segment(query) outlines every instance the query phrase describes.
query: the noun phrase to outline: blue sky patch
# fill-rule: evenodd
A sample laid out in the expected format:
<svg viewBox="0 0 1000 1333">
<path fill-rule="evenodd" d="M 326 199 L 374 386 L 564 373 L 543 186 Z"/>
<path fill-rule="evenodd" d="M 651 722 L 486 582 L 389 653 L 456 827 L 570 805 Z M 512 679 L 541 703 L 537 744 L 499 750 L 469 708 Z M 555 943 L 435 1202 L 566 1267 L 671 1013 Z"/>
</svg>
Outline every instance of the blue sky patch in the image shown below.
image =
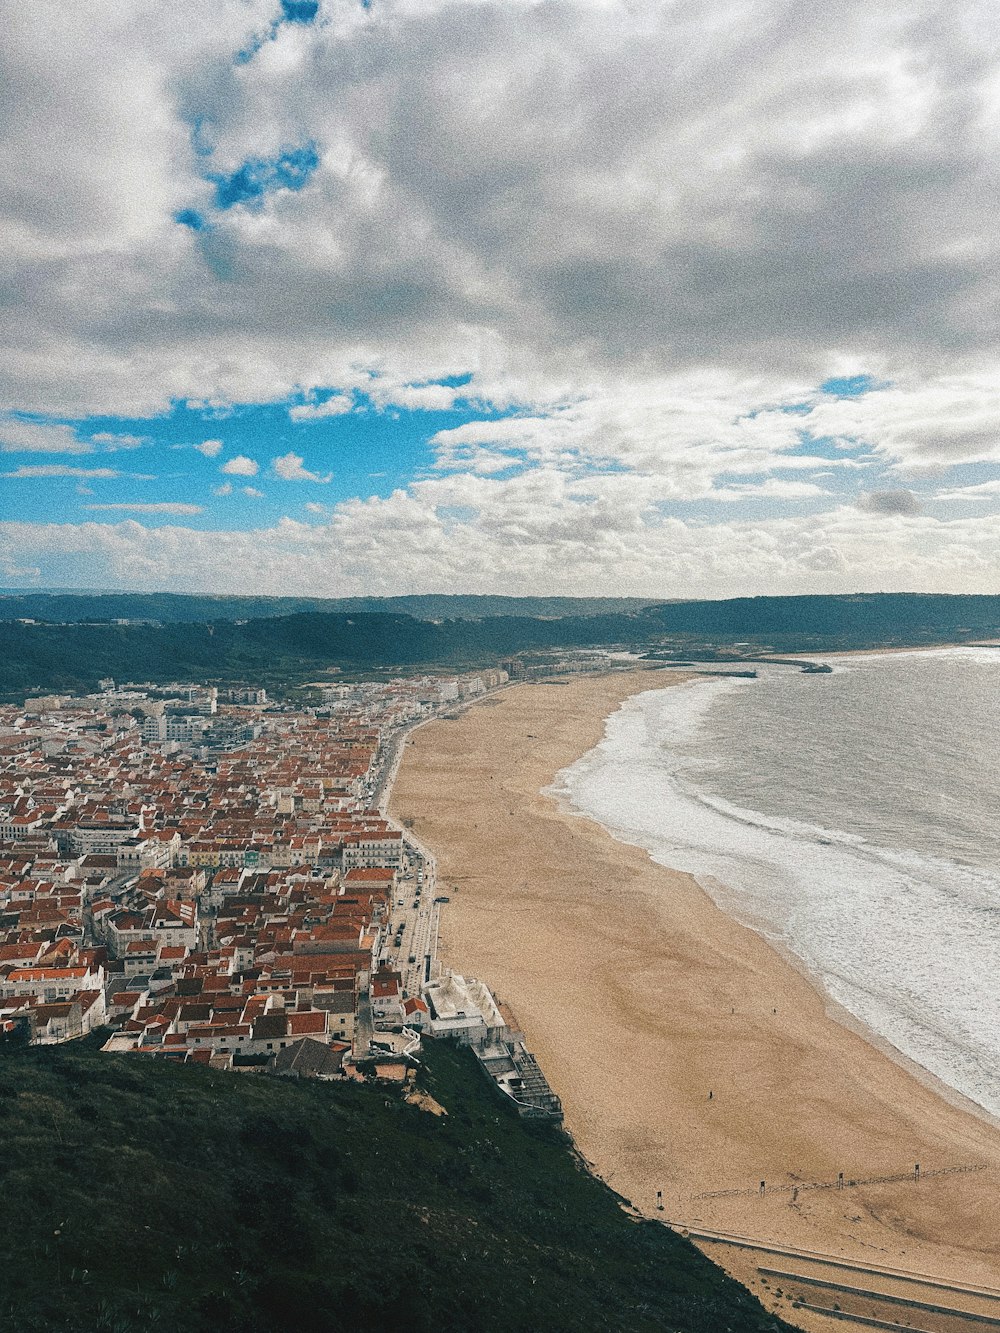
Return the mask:
<svg viewBox="0 0 1000 1333">
<path fill-rule="evenodd" d="M 222 412 L 207 406 L 176 403 L 164 416 L 149 418 L 98 416 L 72 421 L 33 417 L 39 424 L 70 425 L 86 451 L 57 453 L 26 449 L 0 453 L 0 473 L 29 469 L 0 483 L 0 519 L 45 522 L 117 522 L 132 518 L 149 526 L 172 523 L 207 530 L 239 530 L 271 524 L 288 515 L 309 522 L 306 503 L 320 503 L 328 510 L 341 501 L 376 496 L 384 497 L 422 477 L 442 475 L 434 467 L 437 454 L 429 441 L 438 431 L 489 418 L 491 414 L 461 400 L 449 410 L 391 408 L 382 411 L 357 391 L 353 411 L 295 421 L 288 414 L 299 399 L 276 403 L 235 405 Z M 283 478 L 273 464 L 291 454 L 302 460 L 302 468 L 329 483 Z M 199 507 L 196 513 L 170 513 L 128 507 L 163 503 Z M 223 470 L 239 458 L 257 464 L 254 472 L 241 463 L 237 472 Z M 510 469 L 522 466 L 521 459 L 511 457 Z M 332 396 L 325 391 L 316 402 Z"/>
<path fill-rule="evenodd" d="M 192 209 L 184 209 L 174 214 L 174 220 L 179 224 L 186 227 L 195 232 L 201 232 L 211 229 L 211 223 L 200 213 Z"/>
<path fill-rule="evenodd" d="M 282 0 L 282 10 L 285 20 L 291 23 L 308 24 L 314 20 L 318 12 L 319 7 L 318 0 Z"/>
<path fill-rule="evenodd" d="M 211 157 L 213 150 L 211 139 L 210 122 L 205 116 L 196 116 L 190 121 L 191 129 L 191 139 L 192 149 L 198 157 Z"/>
<path fill-rule="evenodd" d="M 225 210 L 240 204 L 252 204 L 260 201 L 267 193 L 279 189 L 300 190 L 319 165 L 319 159 L 314 142 L 309 142 L 299 147 L 288 149 L 272 159 L 250 159 L 230 175 L 212 174 L 208 177 L 216 185 L 216 201 L 220 210 Z"/>
<path fill-rule="evenodd" d="M 784 404 L 778 406 L 776 410 L 784 414 L 799 415 L 806 415 L 812 410 L 813 404 L 806 402 L 800 402 L 800 403 Z M 748 416 L 756 415 L 754 412 Z"/>
<path fill-rule="evenodd" d="M 860 374 L 855 376 L 845 377 L 832 377 L 821 384 L 820 388 L 823 393 L 833 396 L 842 397 L 856 397 L 875 390 L 890 387 L 869 374 Z"/>
</svg>

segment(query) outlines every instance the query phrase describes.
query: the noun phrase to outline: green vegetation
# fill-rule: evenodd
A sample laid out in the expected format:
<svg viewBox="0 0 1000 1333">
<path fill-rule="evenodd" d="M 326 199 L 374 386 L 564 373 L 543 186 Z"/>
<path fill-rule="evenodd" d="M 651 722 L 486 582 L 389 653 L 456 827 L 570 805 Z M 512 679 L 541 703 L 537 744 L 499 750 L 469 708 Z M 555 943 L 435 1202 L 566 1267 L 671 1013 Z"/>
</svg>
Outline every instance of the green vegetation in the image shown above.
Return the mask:
<svg viewBox="0 0 1000 1333">
<path fill-rule="evenodd" d="M 995 636 L 1000 628 L 1000 597 L 989 595 L 895 594 L 824 595 L 739 598 L 723 601 L 680 602 L 648 609 L 648 619 L 668 634 L 694 637 L 716 642 L 746 640 L 789 651 L 815 651 L 942 642 Z"/>
<path fill-rule="evenodd" d="M 656 1330 L 660 1333 L 777 1333 L 788 1328 L 682 1239 L 655 1222 L 636 1222 L 609 1190 L 580 1169 L 558 1130 L 524 1126 L 493 1095 L 468 1052 L 432 1043 L 421 1080 L 449 1114 L 440 1118 L 404 1103 L 398 1091 L 372 1086 L 304 1083 L 172 1066 L 135 1057 L 102 1056 L 90 1041 L 56 1049 L 6 1050 L 0 1057 L 0 1174 L 4 1204 L 0 1219 L 4 1265 L 0 1326 L 27 1333 L 53 1330 L 324 1333 L 342 1329 L 473 1330 Z"/>
<path fill-rule="evenodd" d="M 625 615 L 552 619 L 495 617 L 482 620 L 424 621 L 397 614 L 324 614 L 308 612 L 239 622 L 175 623 L 161 625 L 33 624 L 0 621 L 0 695 L 33 690 L 75 691 L 93 689 L 101 677 L 140 681 L 195 679 L 217 682 L 246 680 L 265 685 L 300 682 L 330 666 L 367 672 L 384 668 L 404 670 L 435 665 L 453 669 L 494 663 L 510 653 L 526 650 L 642 639 L 648 627 Z"/>
<path fill-rule="evenodd" d="M 302 612 L 345 613 L 395 613 L 422 619 L 474 619 L 496 616 L 541 617 L 585 616 L 609 613 L 628 613 L 654 603 L 657 599 L 545 597 L 518 597 L 486 595 L 416 595 L 342 598 L 186 595 L 169 593 L 23 592 L 0 594 L 0 620 L 30 618 L 56 623 L 111 620 L 123 618 L 167 623 L 249 619 L 291 615 Z"/>
<path fill-rule="evenodd" d="M 0 619 L 0 697 L 12 698 L 31 690 L 81 692 L 93 689 L 101 677 L 140 681 L 200 680 L 220 684 L 247 681 L 274 688 L 299 685 L 332 666 L 343 672 L 370 675 L 426 669 L 456 670 L 494 664 L 505 658 L 597 646 L 619 645 L 687 658 L 750 657 L 764 650 L 792 653 L 939 643 L 1000 636 L 1000 597 L 876 594 L 866 595 L 734 599 L 722 602 L 677 602 L 637 607 L 624 601 L 620 610 L 588 615 L 485 615 L 479 619 L 424 620 L 395 612 L 299 612 L 245 620 L 171 621 L 160 624 L 24 623 Z M 456 599 L 463 604 L 491 599 Z"/>
</svg>

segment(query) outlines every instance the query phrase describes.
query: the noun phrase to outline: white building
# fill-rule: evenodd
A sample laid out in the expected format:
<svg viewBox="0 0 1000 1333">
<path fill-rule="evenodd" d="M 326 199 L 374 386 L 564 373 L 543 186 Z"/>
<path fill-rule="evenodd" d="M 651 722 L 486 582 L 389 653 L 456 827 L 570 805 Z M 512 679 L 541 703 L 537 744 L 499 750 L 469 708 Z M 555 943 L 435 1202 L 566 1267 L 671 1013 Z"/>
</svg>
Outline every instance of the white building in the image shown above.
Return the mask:
<svg viewBox="0 0 1000 1333">
<path fill-rule="evenodd" d="M 345 843 L 343 854 L 343 867 L 345 871 L 352 868 L 381 867 L 400 868 L 402 864 L 403 848 L 402 833 L 394 830 L 387 830 L 360 835 Z"/>
<path fill-rule="evenodd" d="M 464 977 L 449 970 L 439 979 L 423 985 L 423 996 L 428 1005 L 430 1013 L 430 1030 L 434 1036 L 449 1037 L 463 1043 L 484 1041 L 491 1030 L 505 1027 L 504 1020 L 488 988 L 478 980 Z"/>
</svg>

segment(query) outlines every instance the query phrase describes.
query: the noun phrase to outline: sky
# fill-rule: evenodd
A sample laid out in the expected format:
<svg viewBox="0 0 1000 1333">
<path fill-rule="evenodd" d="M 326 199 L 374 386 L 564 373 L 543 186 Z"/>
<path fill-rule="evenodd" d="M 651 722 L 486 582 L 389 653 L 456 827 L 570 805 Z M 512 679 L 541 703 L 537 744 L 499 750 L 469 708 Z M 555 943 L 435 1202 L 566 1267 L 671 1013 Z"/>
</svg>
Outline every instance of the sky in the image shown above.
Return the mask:
<svg viewBox="0 0 1000 1333">
<path fill-rule="evenodd" d="M 435 592 L 693 597 L 892 590 L 995 593 L 1000 571 L 1000 311 L 1000 55 L 994 9 L 982 0 L 834 0 L 810 7 L 784 0 L 367 0 L 39 0 L 4 7 L 0 111 L 0 588 L 62 587 L 333 596 Z"/>
</svg>

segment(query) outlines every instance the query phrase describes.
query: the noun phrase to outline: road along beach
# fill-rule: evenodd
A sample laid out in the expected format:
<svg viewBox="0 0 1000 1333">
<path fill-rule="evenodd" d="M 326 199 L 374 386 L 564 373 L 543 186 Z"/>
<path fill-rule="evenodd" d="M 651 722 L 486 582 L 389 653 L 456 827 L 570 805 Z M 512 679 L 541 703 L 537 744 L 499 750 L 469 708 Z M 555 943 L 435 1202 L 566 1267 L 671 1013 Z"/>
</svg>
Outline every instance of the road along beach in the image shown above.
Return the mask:
<svg viewBox="0 0 1000 1333">
<path fill-rule="evenodd" d="M 696 1230 L 723 1232 L 974 1285 L 1000 1288 L 1000 1130 L 838 1019 L 813 984 L 761 937 L 721 911 L 690 876 L 656 865 L 644 851 L 615 841 L 601 826 L 568 812 L 546 791 L 559 771 L 598 743 L 606 717 L 631 695 L 678 680 L 674 673 L 638 671 L 511 687 L 485 705 L 418 729 L 408 742 L 392 798 L 393 817 L 414 820 L 414 831 L 437 857 L 439 891 L 451 898 L 441 917 L 441 951 L 445 964 L 483 979 L 514 1011 L 565 1111 L 567 1128 L 601 1177 L 652 1216 L 661 1190 L 665 1217 Z M 710 1244 L 708 1253 L 755 1286 L 759 1256 Z M 824 1317 L 782 1306 L 783 1313 L 805 1328 L 829 1327 Z"/>
</svg>

